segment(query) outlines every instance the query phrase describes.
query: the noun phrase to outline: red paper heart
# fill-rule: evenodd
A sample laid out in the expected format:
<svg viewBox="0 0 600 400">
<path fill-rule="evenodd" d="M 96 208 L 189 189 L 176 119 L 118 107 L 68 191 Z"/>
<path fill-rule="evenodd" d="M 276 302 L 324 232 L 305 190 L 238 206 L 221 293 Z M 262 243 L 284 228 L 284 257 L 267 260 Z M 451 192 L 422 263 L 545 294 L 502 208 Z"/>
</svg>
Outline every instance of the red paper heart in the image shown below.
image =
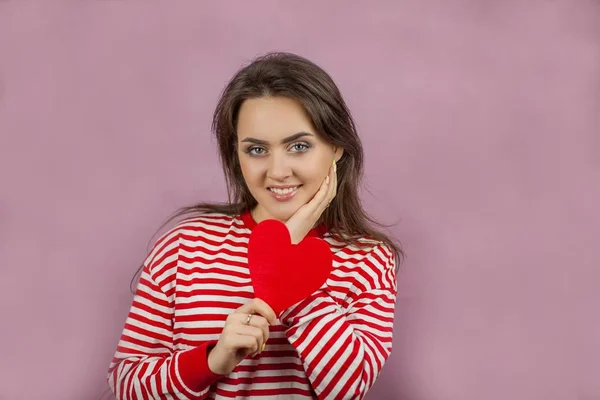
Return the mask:
<svg viewBox="0 0 600 400">
<path fill-rule="evenodd" d="M 324 240 L 313 237 L 307 237 L 297 245 L 292 245 L 289 232 L 285 224 L 276 220 L 265 220 L 254 227 L 249 240 L 248 253 L 248 263 L 252 283 L 256 297 L 261 299 L 271 306 L 278 316 L 284 310 L 304 299 L 320 288 L 330 275 L 332 268 L 332 254 L 328 244 Z"/>
</svg>

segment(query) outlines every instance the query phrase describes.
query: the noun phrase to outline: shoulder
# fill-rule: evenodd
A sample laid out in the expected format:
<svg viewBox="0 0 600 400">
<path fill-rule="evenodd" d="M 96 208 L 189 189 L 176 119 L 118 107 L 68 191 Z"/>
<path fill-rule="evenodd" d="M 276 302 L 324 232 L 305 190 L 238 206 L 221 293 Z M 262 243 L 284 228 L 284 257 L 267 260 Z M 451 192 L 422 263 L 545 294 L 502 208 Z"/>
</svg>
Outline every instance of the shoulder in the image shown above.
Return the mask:
<svg viewBox="0 0 600 400">
<path fill-rule="evenodd" d="M 396 268 L 396 258 L 393 250 L 387 243 L 367 237 L 361 237 L 353 240 L 351 244 L 343 244 L 334 252 L 334 256 L 342 266 L 349 268 L 355 268 L 366 269 L 378 274 L 387 274 L 395 272 Z"/>
<path fill-rule="evenodd" d="M 163 269 L 162 265 L 165 258 L 170 255 L 177 255 L 181 246 L 194 246 L 202 242 L 208 242 L 212 243 L 225 240 L 233 233 L 243 235 L 245 229 L 242 222 L 238 216 L 234 216 L 217 213 L 207 213 L 196 216 L 187 218 L 182 220 L 162 234 L 155 242 L 147 257 L 146 262 L 150 271 L 156 273 L 158 269 Z"/>
<path fill-rule="evenodd" d="M 395 254 L 390 245 L 381 241 L 363 237 L 354 239 L 350 244 L 345 244 L 334 251 L 334 272 L 331 276 L 331 285 L 338 287 L 342 285 L 347 288 L 347 294 L 354 299 L 362 293 L 395 293 L 397 289 Z"/>
<path fill-rule="evenodd" d="M 231 227 L 240 226 L 241 222 L 239 216 L 233 216 L 220 213 L 216 213 L 207 213 L 192 217 L 187 218 L 181 221 L 170 230 L 180 234 L 186 233 L 188 231 L 196 231 L 204 229 L 208 229 L 216 231 L 220 231 L 231 228 Z"/>
<path fill-rule="evenodd" d="M 243 222 L 239 216 L 235 216 L 218 213 L 206 213 L 196 216 L 187 218 L 181 221 L 163 235 L 157 242 L 157 243 L 167 237 L 179 236 L 180 237 L 194 237 L 198 239 L 211 235 L 222 236 L 226 235 L 232 232 L 240 234 L 247 232 Z"/>
</svg>

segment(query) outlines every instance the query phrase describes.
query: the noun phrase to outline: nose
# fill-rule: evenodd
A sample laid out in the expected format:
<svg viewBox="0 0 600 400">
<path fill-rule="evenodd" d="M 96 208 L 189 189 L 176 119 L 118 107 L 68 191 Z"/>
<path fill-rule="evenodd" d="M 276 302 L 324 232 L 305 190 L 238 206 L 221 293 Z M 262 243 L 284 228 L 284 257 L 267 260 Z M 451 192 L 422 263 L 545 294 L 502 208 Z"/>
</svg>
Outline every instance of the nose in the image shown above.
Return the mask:
<svg viewBox="0 0 600 400">
<path fill-rule="evenodd" d="M 267 177 L 274 180 L 280 181 L 284 180 L 292 175 L 292 170 L 284 155 L 272 154 L 269 161 L 267 172 Z"/>
</svg>

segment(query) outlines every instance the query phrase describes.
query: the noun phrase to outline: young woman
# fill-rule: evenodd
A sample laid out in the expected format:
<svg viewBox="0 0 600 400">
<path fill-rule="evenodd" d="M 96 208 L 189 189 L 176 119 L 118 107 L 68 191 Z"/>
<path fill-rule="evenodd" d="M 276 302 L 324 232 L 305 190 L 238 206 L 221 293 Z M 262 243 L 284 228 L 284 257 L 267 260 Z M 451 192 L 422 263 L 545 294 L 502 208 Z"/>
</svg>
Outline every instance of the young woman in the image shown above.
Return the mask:
<svg viewBox="0 0 600 400">
<path fill-rule="evenodd" d="M 403 253 L 393 240 L 372 227 L 374 223 L 364 212 L 357 193 L 363 166 L 363 150 L 351 115 L 335 83 L 325 71 L 305 58 L 289 53 L 271 53 L 258 58 L 238 72 L 226 86 L 212 119 L 230 199 L 226 204 L 200 204 L 183 209 L 178 216 L 193 213 L 160 238 L 144 262 L 133 303 L 108 374 L 109 385 L 118 399 L 269 399 L 280 398 L 359 399 L 367 393 L 391 353 L 396 286 L 396 266 Z M 321 289 L 277 315 L 269 304 L 254 296 L 247 263 L 248 242 L 255 225 L 270 218 L 286 224 L 294 244 L 311 235 L 326 241 L 333 254 L 332 272 Z"/>
</svg>

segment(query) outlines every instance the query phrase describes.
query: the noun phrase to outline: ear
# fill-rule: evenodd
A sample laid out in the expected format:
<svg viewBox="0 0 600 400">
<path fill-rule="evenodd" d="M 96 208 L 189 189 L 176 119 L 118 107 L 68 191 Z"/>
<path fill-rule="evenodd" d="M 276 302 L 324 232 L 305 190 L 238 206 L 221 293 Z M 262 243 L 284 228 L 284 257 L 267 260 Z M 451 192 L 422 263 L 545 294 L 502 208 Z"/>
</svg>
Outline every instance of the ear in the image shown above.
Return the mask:
<svg viewBox="0 0 600 400">
<path fill-rule="evenodd" d="M 334 157 L 336 162 L 338 162 L 342 156 L 344 152 L 344 149 L 340 147 L 334 147 Z"/>
</svg>

